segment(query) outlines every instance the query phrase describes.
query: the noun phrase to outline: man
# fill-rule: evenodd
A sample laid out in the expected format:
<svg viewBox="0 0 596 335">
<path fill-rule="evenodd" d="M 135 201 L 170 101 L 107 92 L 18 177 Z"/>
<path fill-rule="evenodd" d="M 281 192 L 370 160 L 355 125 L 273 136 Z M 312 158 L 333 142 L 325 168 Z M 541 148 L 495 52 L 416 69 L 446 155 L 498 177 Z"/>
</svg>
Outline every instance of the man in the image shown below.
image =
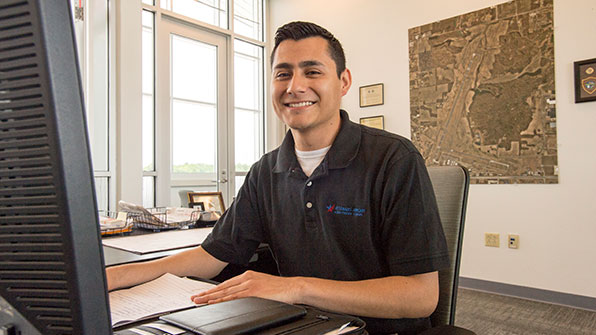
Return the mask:
<svg viewBox="0 0 596 335">
<path fill-rule="evenodd" d="M 341 98 L 348 92 L 352 81 L 340 43 L 327 30 L 312 23 L 292 22 L 278 29 L 272 54 L 272 100 L 276 115 L 291 128 L 280 147 L 262 157 L 251 169 L 232 206 L 224 214 L 201 247 L 166 258 L 142 264 L 133 264 L 107 269 L 109 289 L 129 286 L 156 278 L 167 271 L 180 276 L 215 277 L 228 263 L 246 264 L 260 243 L 268 243 L 276 260 L 281 277 L 249 271 L 226 281 L 211 290 L 192 297 L 195 303 L 214 303 L 249 296 L 256 296 L 293 303 L 300 303 L 360 316 L 367 322 L 367 330 L 371 333 L 421 331 L 429 326 L 428 317 L 436 307 L 438 296 L 438 270 L 448 265 L 448 255 L 432 188 L 422 157 L 408 139 L 382 131 L 361 126 L 349 121 L 347 113 L 340 110 Z"/>
</svg>

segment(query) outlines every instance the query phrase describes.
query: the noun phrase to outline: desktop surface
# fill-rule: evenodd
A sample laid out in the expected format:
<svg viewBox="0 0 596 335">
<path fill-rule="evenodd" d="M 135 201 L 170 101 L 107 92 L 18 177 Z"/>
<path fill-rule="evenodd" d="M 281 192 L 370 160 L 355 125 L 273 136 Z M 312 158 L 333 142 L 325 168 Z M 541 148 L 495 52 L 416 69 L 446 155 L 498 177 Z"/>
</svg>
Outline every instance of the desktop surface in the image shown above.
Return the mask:
<svg viewBox="0 0 596 335">
<path fill-rule="evenodd" d="M 193 247 L 171 250 L 164 251 L 140 255 L 127 251 L 103 245 L 103 249 L 104 259 L 105 266 L 111 266 L 123 264 L 143 261 L 147 261 L 164 257 L 178 253 L 183 251 L 192 249 Z"/>
<path fill-rule="evenodd" d="M 222 282 L 235 276 L 239 275 L 248 270 L 256 271 L 274 275 L 279 275 L 277 265 L 267 244 L 261 244 L 251 259 L 248 265 L 242 265 L 228 264 L 220 274 L 212 279 L 213 281 Z M 111 266 L 136 262 L 147 261 L 165 257 L 194 248 L 195 246 L 174 249 L 142 254 L 139 254 L 104 245 L 103 246 L 104 262 L 106 266 Z M 148 238 L 153 238 L 156 236 L 166 236 L 169 231 L 159 232 L 144 231 L 143 233 L 149 235 Z M 111 240 L 119 237 L 112 236 L 102 238 L 105 240 Z M 192 228 L 185 231 L 192 231 Z M 209 229 L 207 228 L 197 228 L 200 229 Z"/>
</svg>

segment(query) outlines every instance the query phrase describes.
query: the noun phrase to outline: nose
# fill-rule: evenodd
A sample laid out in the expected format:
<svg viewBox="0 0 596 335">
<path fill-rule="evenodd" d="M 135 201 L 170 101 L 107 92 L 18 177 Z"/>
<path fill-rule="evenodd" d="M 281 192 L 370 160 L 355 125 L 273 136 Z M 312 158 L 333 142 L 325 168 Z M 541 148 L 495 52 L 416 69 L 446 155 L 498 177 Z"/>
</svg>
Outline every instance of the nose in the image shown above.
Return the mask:
<svg viewBox="0 0 596 335">
<path fill-rule="evenodd" d="M 286 90 L 287 93 L 290 94 L 304 93 L 306 90 L 306 78 L 298 74 L 295 74 L 290 81 Z"/>
</svg>

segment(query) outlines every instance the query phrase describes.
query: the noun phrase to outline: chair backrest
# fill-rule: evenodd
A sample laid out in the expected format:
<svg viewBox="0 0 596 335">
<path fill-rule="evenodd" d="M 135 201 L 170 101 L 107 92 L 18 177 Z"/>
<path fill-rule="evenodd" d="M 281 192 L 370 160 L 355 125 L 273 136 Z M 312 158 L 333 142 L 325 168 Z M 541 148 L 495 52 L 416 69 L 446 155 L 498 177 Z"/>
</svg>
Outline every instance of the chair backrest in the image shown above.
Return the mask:
<svg viewBox="0 0 596 335">
<path fill-rule="evenodd" d="M 431 323 L 433 327 L 441 325 L 453 325 L 454 323 L 457 293 L 461 253 L 469 184 L 469 174 L 465 168 L 458 166 L 435 166 L 427 168 L 432 182 L 447 243 L 450 257 L 450 267 L 439 272 L 439 301 L 436 309 L 431 316 Z"/>
</svg>

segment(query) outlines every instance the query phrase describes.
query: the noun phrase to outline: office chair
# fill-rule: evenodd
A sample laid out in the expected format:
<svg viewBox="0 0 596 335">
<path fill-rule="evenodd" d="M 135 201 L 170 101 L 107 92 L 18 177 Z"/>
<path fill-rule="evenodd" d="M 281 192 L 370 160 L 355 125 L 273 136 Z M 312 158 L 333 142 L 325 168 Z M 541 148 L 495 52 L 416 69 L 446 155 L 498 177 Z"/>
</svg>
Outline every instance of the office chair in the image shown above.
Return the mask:
<svg viewBox="0 0 596 335">
<path fill-rule="evenodd" d="M 466 335 L 475 333 L 468 330 L 454 326 L 458 284 L 465 216 L 470 178 L 467 170 L 459 166 L 435 166 L 427 168 L 432 182 L 447 243 L 451 262 L 449 268 L 439 271 L 439 301 L 436 309 L 430 317 L 433 328 L 422 333 L 423 335 L 440 334 Z"/>
</svg>

